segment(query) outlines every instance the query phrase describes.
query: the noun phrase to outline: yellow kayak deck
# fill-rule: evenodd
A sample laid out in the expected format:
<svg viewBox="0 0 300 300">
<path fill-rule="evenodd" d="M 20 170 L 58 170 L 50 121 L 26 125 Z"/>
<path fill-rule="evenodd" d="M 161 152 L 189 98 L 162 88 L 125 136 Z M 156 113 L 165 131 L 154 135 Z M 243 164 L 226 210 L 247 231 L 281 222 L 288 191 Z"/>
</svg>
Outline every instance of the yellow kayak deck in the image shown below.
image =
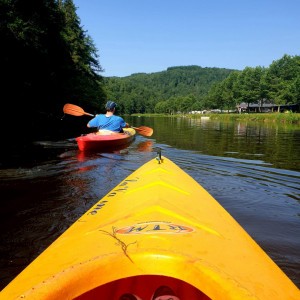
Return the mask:
<svg viewBox="0 0 300 300">
<path fill-rule="evenodd" d="M 0 294 L 0 299 L 101 299 L 118 300 L 123 293 L 133 293 L 144 299 L 151 299 L 154 290 L 160 285 L 169 285 L 181 299 L 257 299 L 264 300 L 300 299 L 300 291 L 292 282 L 216 200 L 192 178 L 167 158 L 162 156 L 161 160 L 155 159 L 151 160 L 129 176 L 98 202 L 66 231 L 7 286 Z"/>
</svg>

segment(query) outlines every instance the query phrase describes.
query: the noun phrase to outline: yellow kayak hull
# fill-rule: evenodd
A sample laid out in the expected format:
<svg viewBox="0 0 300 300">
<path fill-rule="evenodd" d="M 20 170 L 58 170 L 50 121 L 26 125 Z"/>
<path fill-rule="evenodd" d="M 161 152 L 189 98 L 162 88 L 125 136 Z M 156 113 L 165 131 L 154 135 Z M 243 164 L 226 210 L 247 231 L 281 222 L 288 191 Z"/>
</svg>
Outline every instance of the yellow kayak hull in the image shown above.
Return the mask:
<svg viewBox="0 0 300 300">
<path fill-rule="evenodd" d="M 300 291 L 293 283 L 216 200 L 192 178 L 167 158 L 163 157 L 161 162 L 154 158 L 129 176 L 98 202 L 66 231 L 7 286 L 0 294 L 0 299 L 103 299 L 116 300 L 124 293 L 133 293 L 144 299 L 151 299 L 154 290 L 160 285 L 169 285 L 181 299 L 257 299 L 264 300 L 300 299 Z"/>
</svg>

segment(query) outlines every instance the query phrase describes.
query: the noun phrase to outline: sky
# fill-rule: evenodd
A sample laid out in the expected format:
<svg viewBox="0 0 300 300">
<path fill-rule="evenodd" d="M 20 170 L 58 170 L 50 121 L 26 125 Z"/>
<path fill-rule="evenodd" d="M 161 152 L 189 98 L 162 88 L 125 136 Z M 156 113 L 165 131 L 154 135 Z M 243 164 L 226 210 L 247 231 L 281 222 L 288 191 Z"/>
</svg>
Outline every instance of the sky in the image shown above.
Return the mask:
<svg viewBox="0 0 300 300">
<path fill-rule="evenodd" d="M 73 0 L 83 29 L 92 39 L 98 51 L 100 65 L 104 71 L 100 74 L 106 77 L 115 76 L 122 77 L 137 73 L 150 73 L 163 71 L 170 67 L 196 65 L 203 67 L 213 67 L 242 70 L 246 67 L 267 67 L 275 60 L 282 58 L 284 54 L 293 55 L 300 55 L 300 0 L 134 0 Z"/>
</svg>

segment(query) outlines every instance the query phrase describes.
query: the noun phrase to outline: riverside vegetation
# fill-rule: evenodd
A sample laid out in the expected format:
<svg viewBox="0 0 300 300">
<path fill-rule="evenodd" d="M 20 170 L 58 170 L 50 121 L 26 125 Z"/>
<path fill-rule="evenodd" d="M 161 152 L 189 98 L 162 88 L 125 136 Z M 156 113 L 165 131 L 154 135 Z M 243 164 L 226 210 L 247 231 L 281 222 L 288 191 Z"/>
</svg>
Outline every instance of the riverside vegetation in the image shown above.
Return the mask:
<svg viewBox="0 0 300 300">
<path fill-rule="evenodd" d="M 212 114 L 210 115 L 210 119 L 214 120 L 231 121 L 246 121 L 259 122 L 287 124 L 293 124 L 300 125 L 300 114 L 298 113 L 287 112 L 285 113 L 257 113 L 229 114 Z"/>
<path fill-rule="evenodd" d="M 183 117 L 188 118 L 199 119 L 203 117 L 206 117 L 212 120 L 218 120 L 226 122 L 231 121 L 259 122 L 272 123 L 285 124 L 289 124 L 300 125 L 300 114 L 291 112 L 281 113 L 276 112 L 274 113 L 244 113 L 240 114 L 236 113 L 220 113 L 216 114 L 212 113 L 206 114 L 176 114 L 172 115 L 168 114 L 143 114 L 144 117 Z M 141 114 L 132 114 L 132 116 L 141 116 Z"/>
</svg>

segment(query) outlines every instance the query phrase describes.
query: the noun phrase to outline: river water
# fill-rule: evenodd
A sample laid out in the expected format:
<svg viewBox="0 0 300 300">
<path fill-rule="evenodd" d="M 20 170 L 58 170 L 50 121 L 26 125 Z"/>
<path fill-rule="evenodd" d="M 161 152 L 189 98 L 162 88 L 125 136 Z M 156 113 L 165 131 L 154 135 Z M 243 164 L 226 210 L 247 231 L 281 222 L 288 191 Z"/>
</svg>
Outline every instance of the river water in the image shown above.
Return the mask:
<svg viewBox="0 0 300 300">
<path fill-rule="evenodd" d="M 55 239 L 97 201 L 101 198 L 132 172 L 146 162 L 155 157 L 155 148 L 160 146 L 163 155 L 171 159 L 211 193 L 214 197 L 243 227 L 280 267 L 299 288 L 300 285 L 300 128 L 261 124 L 241 123 L 227 123 L 202 119 L 151 117 L 130 117 L 125 120 L 134 126 L 146 125 L 155 129 L 152 138 L 146 138 L 139 135 L 126 149 L 105 153 L 84 154 L 78 151 L 75 144 L 68 140 L 58 141 L 37 141 L 31 154 L 15 156 L 13 160 L 2 163 L 0 170 L 0 190 L 1 194 L 0 225 L 0 290 L 7 284 Z"/>
</svg>

